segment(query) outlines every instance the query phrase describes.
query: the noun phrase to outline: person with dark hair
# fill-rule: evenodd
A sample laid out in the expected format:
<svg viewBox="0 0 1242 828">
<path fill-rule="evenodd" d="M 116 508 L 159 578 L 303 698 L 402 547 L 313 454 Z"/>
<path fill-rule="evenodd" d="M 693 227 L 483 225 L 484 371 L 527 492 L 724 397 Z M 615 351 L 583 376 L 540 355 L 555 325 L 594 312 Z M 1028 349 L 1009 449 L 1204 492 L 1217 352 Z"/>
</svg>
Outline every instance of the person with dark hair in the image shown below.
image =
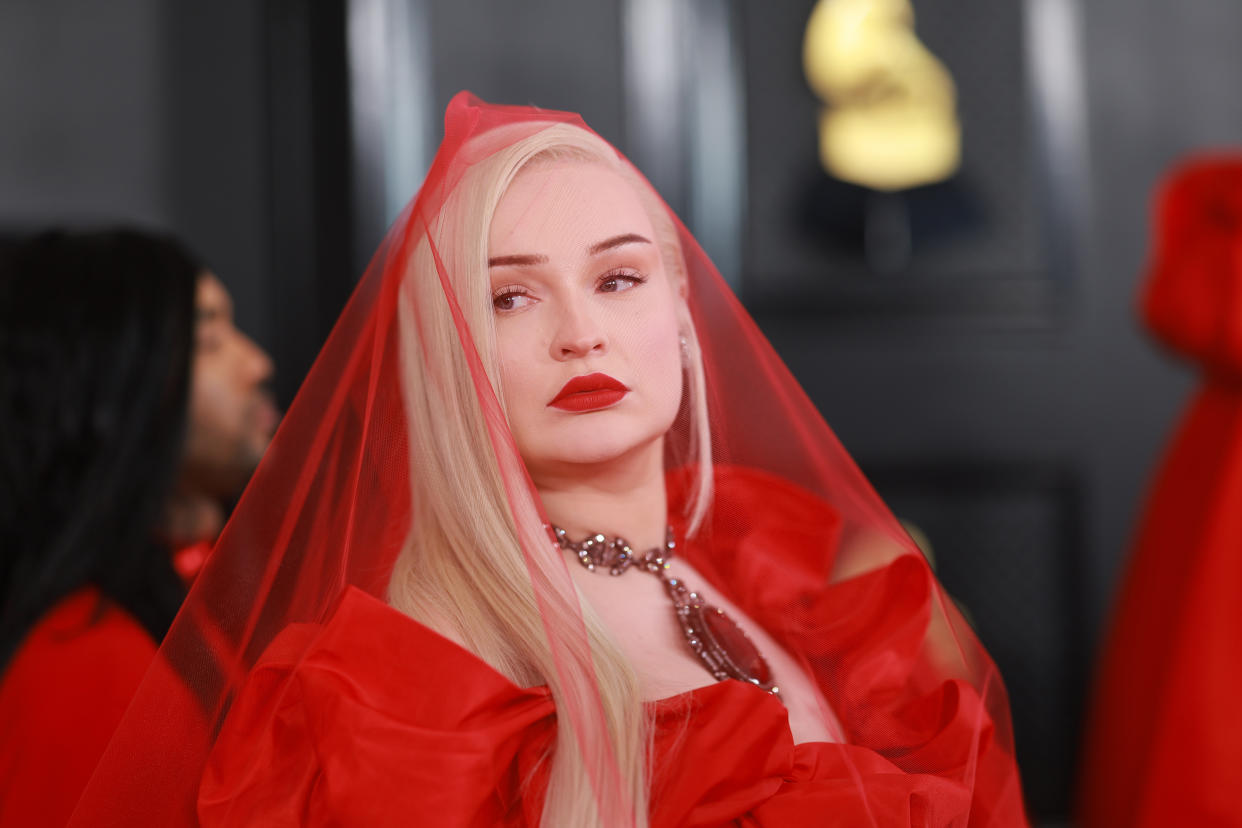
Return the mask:
<svg viewBox="0 0 1242 828">
<path fill-rule="evenodd" d="M 167 542 L 175 550 L 174 565 L 185 581 L 192 581 L 224 524 L 230 506 L 248 482 L 270 441 L 279 417 L 266 385 L 274 370 L 269 356 L 234 325 L 231 296 L 216 276 L 204 269 L 198 276 L 195 305 L 195 334 L 188 405 L 188 426 L 180 470 L 164 514 L 163 529 Z"/>
<path fill-rule="evenodd" d="M 131 230 L 84 233 L 46 232 L 16 245 L 0 265 L 0 671 L 0 824 L 64 824 L 184 598 L 194 562 L 175 568 L 173 552 L 213 539 L 223 521 L 222 500 L 240 491 L 272 433 L 276 415 L 261 386 L 272 371 L 267 356 L 232 326 L 226 291 L 181 243 L 169 237 Z"/>
</svg>

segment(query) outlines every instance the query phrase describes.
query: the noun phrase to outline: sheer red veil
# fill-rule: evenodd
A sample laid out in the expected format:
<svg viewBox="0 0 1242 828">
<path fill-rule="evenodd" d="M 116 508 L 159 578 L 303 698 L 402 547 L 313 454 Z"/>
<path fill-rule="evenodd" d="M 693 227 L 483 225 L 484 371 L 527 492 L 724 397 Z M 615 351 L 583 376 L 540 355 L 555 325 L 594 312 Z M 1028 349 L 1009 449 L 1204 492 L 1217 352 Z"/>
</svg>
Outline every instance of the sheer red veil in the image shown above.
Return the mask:
<svg viewBox="0 0 1242 828">
<path fill-rule="evenodd" d="M 477 541 L 494 555 L 503 546 L 520 578 L 514 600 L 529 601 L 540 634 L 530 684 L 548 684 L 556 704 L 557 750 L 576 754 L 574 764 L 603 824 L 632 824 L 646 805 L 619 765 L 614 718 L 596 685 L 590 636 L 564 557 L 548 537 L 545 514 L 515 445 L 492 371 L 491 339 L 474 323 L 481 297 L 453 280 L 465 245 L 445 240 L 453 234 L 487 233 L 458 208 L 471 201 L 475 170 L 550 128 L 595 137 L 577 115 L 530 108 L 488 105 L 462 92 L 448 105 L 444 138 L 421 191 L 391 228 L 342 314 L 169 634 L 74 815 L 73 825 L 197 824 L 202 776 L 242 686 L 275 637 L 291 625 L 324 623 L 350 586 L 390 601 L 390 581 L 420 549 L 419 521 L 433 513 L 445 538 L 472 531 L 459 515 L 490 511 L 506 516 L 504 536 Z M 945 825 L 1024 824 L 1006 695 L 996 667 L 917 551 L 694 240 L 647 184 L 614 150 L 614 158 L 671 230 L 665 256 L 680 259 L 692 323 L 682 409 L 666 439 L 671 521 L 685 539 L 683 554 L 721 591 L 748 584 L 747 610 L 800 660 L 839 717 L 848 743 L 868 747 L 907 774 L 932 774 L 945 782 Z M 441 485 L 444 468 L 472 463 L 461 444 L 472 442 L 487 448 L 488 461 L 478 476 L 491 501 L 454 506 Z M 851 794 L 875 824 L 886 824 L 872 784 L 858 771 Z"/>
</svg>

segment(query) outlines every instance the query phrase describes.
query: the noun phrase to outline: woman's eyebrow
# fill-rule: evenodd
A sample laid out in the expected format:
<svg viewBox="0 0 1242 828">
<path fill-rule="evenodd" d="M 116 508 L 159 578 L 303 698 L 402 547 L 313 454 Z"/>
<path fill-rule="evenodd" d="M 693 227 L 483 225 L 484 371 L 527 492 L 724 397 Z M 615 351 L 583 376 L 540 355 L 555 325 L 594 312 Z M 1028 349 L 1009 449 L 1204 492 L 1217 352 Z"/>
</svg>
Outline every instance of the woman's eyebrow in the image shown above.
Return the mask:
<svg viewBox="0 0 1242 828">
<path fill-rule="evenodd" d="M 488 263 L 488 267 L 509 266 L 529 266 L 539 264 L 547 263 L 550 259 L 545 255 L 528 254 L 524 255 L 521 254 L 517 255 L 512 255 L 493 257 L 489 258 Z"/>
<path fill-rule="evenodd" d="M 488 267 L 517 266 L 529 266 L 546 263 L 550 260 L 546 255 L 538 254 L 515 254 L 488 258 Z M 643 236 L 636 233 L 626 233 L 606 239 L 591 246 L 587 252 L 593 256 L 623 245 L 635 243 L 651 244 L 650 240 Z"/>
<path fill-rule="evenodd" d="M 650 240 L 636 233 L 627 233 L 607 239 L 594 245 L 589 248 L 588 253 L 593 256 L 622 245 L 634 243 L 638 243 L 651 244 Z"/>
</svg>

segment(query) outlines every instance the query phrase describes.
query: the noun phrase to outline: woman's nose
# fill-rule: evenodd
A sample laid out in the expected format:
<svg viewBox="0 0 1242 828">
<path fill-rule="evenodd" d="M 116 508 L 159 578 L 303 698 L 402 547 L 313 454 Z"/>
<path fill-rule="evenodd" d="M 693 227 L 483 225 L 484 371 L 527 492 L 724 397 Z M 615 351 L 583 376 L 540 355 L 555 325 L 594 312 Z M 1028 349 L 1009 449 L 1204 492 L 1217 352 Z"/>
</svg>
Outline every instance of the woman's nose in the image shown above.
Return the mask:
<svg viewBox="0 0 1242 828">
<path fill-rule="evenodd" d="M 592 353 L 601 353 L 606 350 L 607 340 L 602 327 L 587 309 L 575 303 L 564 306 L 552 344 L 552 357 L 561 360 L 580 358 Z"/>
</svg>

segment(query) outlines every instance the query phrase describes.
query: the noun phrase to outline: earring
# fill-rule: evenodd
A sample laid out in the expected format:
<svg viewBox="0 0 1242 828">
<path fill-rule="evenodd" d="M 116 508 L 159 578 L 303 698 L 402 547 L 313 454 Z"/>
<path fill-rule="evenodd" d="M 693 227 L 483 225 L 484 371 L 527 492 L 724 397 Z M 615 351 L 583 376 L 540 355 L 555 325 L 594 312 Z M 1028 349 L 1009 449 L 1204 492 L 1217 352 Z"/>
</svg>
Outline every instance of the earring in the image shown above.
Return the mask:
<svg viewBox="0 0 1242 828">
<path fill-rule="evenodd" d="M 689 356 L 689 343 L 687 337 L 683 334 L 679 336 L 680 347 L 683 357 L 688 358 Z"/>
</svg>

